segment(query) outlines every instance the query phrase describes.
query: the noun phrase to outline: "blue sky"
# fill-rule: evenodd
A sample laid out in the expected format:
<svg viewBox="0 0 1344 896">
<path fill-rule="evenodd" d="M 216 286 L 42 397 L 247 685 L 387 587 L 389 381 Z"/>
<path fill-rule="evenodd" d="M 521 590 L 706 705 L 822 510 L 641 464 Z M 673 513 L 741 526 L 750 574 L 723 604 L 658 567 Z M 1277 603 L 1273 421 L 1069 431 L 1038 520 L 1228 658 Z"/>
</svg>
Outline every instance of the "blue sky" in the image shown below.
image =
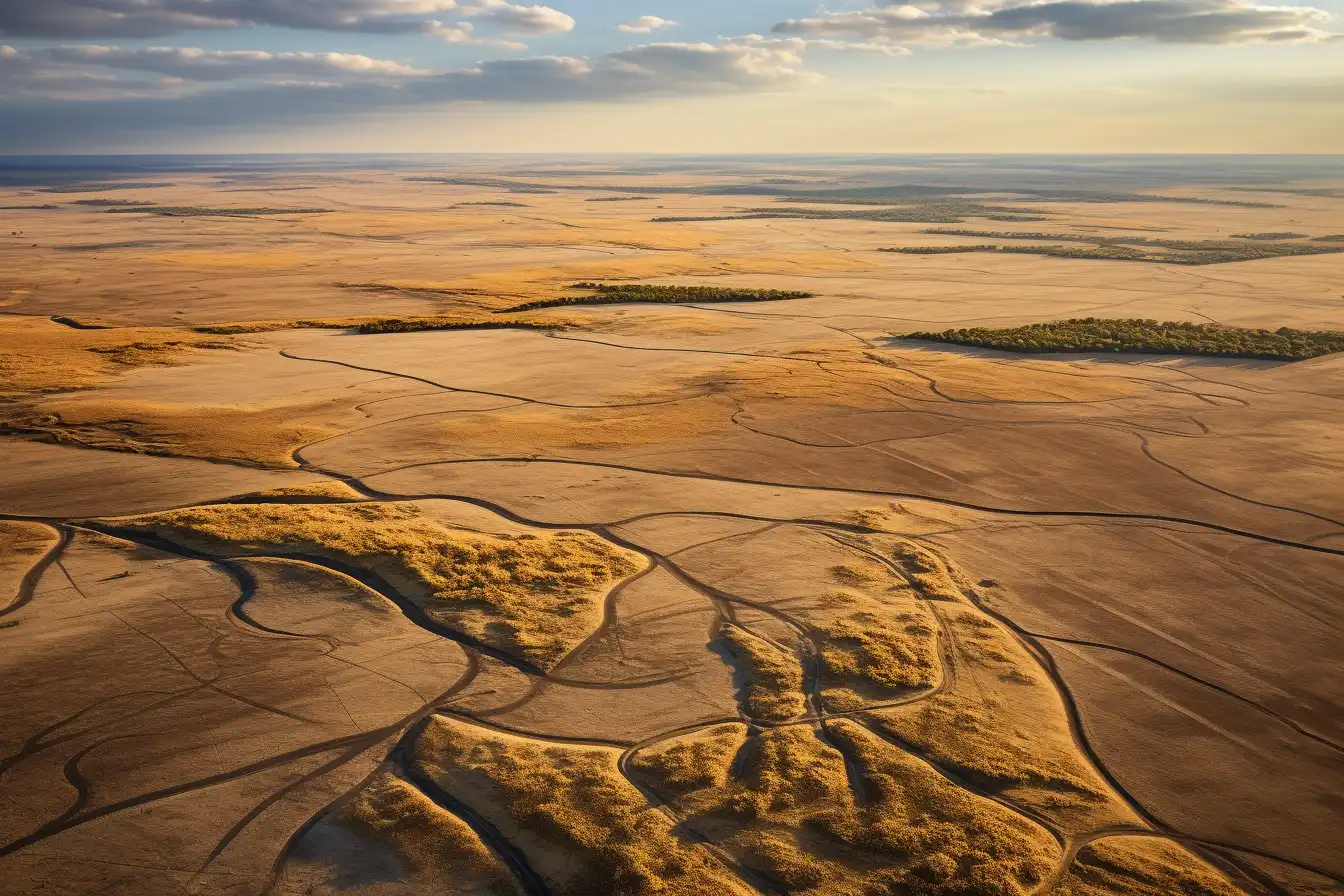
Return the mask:
<svg viewBox="0 0 1344 896">
<path fill-rule="evenodd" d="M 843 0 L 828 5 L 790 0 L 550 0 L 549 4 L 483 0 L 0 0 L 0 152 L 165 151 L 992 152 L 1338 152 L 1344 140 L 1344 0 L 1267 3 L 1242 0 Z"/>
</svg>

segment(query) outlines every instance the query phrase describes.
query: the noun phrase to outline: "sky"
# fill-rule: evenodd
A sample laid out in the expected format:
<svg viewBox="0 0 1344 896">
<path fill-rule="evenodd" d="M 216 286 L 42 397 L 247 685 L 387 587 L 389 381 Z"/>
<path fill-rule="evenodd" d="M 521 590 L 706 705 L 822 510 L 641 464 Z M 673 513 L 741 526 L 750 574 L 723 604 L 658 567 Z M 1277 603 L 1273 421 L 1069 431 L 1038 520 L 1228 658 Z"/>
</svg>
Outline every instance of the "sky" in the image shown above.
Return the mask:
<svg viewBox="0 0 1344 896">
<path fill-rule="evenodd" d="M 553 0 L 547 5 L 494 0 L 0 0 L 0 153 L 243 152 L 816 153 L 1024 152 L 1061 153 L 1344 153 L 1344 0 L 1301 0 L 1305 5 L 1223 0 L 841 0 L 826 4 L 788 0 Z"/>
</svg>

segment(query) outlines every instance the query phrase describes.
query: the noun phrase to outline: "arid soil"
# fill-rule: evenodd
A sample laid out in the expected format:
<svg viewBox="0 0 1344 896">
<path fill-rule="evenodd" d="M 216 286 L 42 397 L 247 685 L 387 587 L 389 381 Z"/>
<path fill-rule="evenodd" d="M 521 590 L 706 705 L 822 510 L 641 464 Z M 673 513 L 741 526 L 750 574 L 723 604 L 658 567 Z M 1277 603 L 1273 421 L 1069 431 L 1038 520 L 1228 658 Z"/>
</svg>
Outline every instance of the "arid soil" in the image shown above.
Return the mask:
<svg viewBox="0 0 1344 896">
<path fill-rule="evenodd" d="M 326 209 L 252 217 L 110 214 L 80 194 L 0 187 L 3 211 L 0 253 L 0 894 L 687 896 L 706 893 L 951 896 L 1318 896 L 1344 890 L 1344 355 L 1297 362 L 1147 356 L 1017 355 L 904 340 L 906 332 L 1102 316 L 1344 331 L 1344 255 L 1328 254 L 1195 266 L 1009 254 L 897 254 L 880 247 L 956 245 L 920 224 L 858 219 L 653 222 L 654 217 L 727 217 L 771 197 L 654 191 L 639 201 L 589 202 L 624 194 L 610 173 L 518 177 L 469 185 L 407 180 L 403 171 L 273 172 L 242 182 L 203 173 L 117 196 L 167 207 Z M 966 220 L 965 227 L 1212 240 L 1257 233 L 1338 234 L 1344 198 L 1166 186 L 1171 201 L 1034 201 L 988 189 L 1049 223 Z M 575 305 L 514 315 L 507 309 L 572 296 L 579 281 L 791 290 L 811 297 L 746 303 Z M 646 189 L 721 184 L 706 175 L 643 174 Z M 499 329 L 424 329 L 462 320 L 499 321 Z M 359 333 L 366 321 L 392 321 L 408 332 Z"/>
</svg>

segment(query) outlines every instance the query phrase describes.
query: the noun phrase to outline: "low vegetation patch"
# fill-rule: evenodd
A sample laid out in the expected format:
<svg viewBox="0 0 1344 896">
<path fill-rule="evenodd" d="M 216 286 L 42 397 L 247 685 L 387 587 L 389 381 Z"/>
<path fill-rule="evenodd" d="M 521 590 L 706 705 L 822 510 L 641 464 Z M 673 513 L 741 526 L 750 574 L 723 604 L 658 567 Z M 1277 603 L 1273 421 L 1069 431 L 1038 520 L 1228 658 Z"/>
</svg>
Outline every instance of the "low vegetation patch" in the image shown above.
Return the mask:
<svg viewBox="0 0 1344 896">
<path fill-rule="evenodd" d="M 337 810 L 335 819 L 367 836 L 384 843 L 406 861 L 413 873 L 451 875 L 459 891 L 504 896 L 517 893 L 508 870 L 465 822 L 436 804 L 413 785 L 391 771 L 382 770 L 361 790 L 354 800 Z"/>
<path fill-rule="evenodd" d="M 1236 239 L 1240 239 L 1262 241 L 1269 241 L 1295 239 L 1305 238 L 1307 234 L 1292 232 L 1258 232 L 1256 233 L 1234 234 L 1231 236 Z"/>
<path fill-rule="evenodd" d="M 207 334 L 232 335 L 270 332 L 292 329 L 354 330 L 363 335 L 443 330 L 501 329 L 554 330 L 574 326 L 573 322 L 558 318 L 546 319 L 532 319 L 524 318 L 502 319 L 498 317 L 439 315 L 420 317 L 371 317 L 258 321 L 206 325 L 194 328 L 195 332 Z"/>
<path fill-rule="evenodd" d="M 1314 358 L 1344 350 L 1344 332 L 1298 330 L 1286 327 L 1276 330 L 1246 329 L 1204 323 L 1166 322 L 1144 319 L 1113 319 L 1083 318 L 1004 329 L 976 328 L 906 334 L 904 338 L 1029 353 L 1089 352 L 1163 354 L 1227 357 L 1293 361 Z"/>
<path fill-rule="evenodd" d="M 101 199 L 89 199 L 75 200 L 72 204 L 79 206 L 85 206 L 107 208 L 153 207 L 157 205 L 153 201 L 99 198 Z"/>
<path fill-rule="evenodd" d="M 106 214 L 118 214 L 139 213 L 173 217 L 251 217 L 296 214 L 315 214 L 330 213 L 332 209 L 318 208 L 211 208 L 186 206 L 134 205 L 136 206 L 110 208 L 106 209 Z"/>
<path fill-rule="evenodd" d="M 1248 238 L 1227 240 L 1196 240 L 1020 231 L 989 231 L 953 228 L 931 228 L 922 232 L 933 235 L 973 237 L 983 239 L 1049 241 L 1089 244 L 1082 246 L 1046 245 L 997 245 L 977 244 L 973 246 L 953 247 L 964 251 L 993 251 L 1061 257 L 1193 265 L 1219 264 L 1270 258 L 1314 255 L 1344 252 L 1344 246 L 1319 246 L 1296 242 L 1275 242 L 1271 239 L 1287 238 L 1285 234 L 1248 235 Z M 906 248 L 886 248 L 878 251 L 905 252 Z"/>
<path fill-rule="evenodd" d="M 497 313 L 510 313 L 558 307 L 625 304 L 669 304 L 779 301 L 814 297 L 810 292 L 726 287 L 635 284 L 580 282 L 570 287 L 575 290 L 583 290 L 585 294 L 536 301 L 505 309 Z"/>
<path fill-rule="evenodd" d="M 661 794 L 677 791 L 670 804 L 688 826 L 785 892 L 854 893 L 906 893 L 924 896 L 967 896 L 971 894 L 1023 894 L 1045 879 L 1059 855 L 1055 840 L 1044 830 L 991 801 L 962 790 L 925 765 L 847 719 L 828 723 L 825 736 L 812 726 L 793 726 L 764 730 L 746 740 L 740 751 L 719 750 L 702 757 L 720 764 L 704 788 L 672 787 L 659 776 L 669 765 L 677 771 L 682 763 L 666 759 L 676 741 L 636 752 L 629 766 Z"/>
<path fill-rule="evenodd" d="M 999 246 L 992 244 L 982 244 L 978 245 L 932 246 L 897 247 L 880 249 L 879 251 L 902 254 L 917 255 L 928 255 L 951 254 L 996 251 Z"/>
<path fill-rule="evenodd" d="M 1176 843 L 1156 837 L 1117 836 L 1091 842 L 1082 849 L 1055 891 L 1060 896 L 1113 896 L 1118 893 L 1130 896 L 1241 896 L 1243 890 L 1233 886 L 1207 864 Z"/>
<path fill-rule="evenodd" d="M 236 556 L 315 555 L 373 573 L 397 588 L 440 624 L 548 669 L 598 626 L 604 589 L 639 570 L 641 559 L 586 532 L 498 535 L 450 528 L 424 516 L 409 504 L 224 505 L 194 508 L 114 521 L 114 525 Z"/>
<path fill-rule="evenodd" d="M 500 828 L 511 832 L 511 840 L 555 896 L 589 896 L 598 892 L 628 896 L 700 896 L 708 893 L 738 896 L 754 893 L 721 867 L 706 849 L 677 836 L 668 817 L 650 806 L 642 794 L 620 773 L 618 749 L 544 743 L 489 731 L 442 715 L 433 720 L 420 738 L 414 753 L 414 768 Z"/>
<path fill-rule="evenodd" d="M 829 220 L 855 220 L 906 223 L 960 223 L 967 217 L 980 217 L 989 220 L 1009 222 L 1032 222 L 1049 220 L 1045 216 L 1031 211 L 1005 206 L 992 206 L 973 203 L 924 202 L 910 205 L 878 208 L 815 208 L 786 206 L 749 208 L 737 214 L 704 216 L 660 217 L 652 219 L 656 223 L 673 223 L 773 219 Z"/>
<path fill-rule="evenodd" d="M 747 715 L 754 719 L 773 722 L 787 721 L 803 714 L 807 706 L 803 693 L 803 672 L 797 656 L 735 625 L 725 624 L 718 635 L 725 647 L 740 664 L 745 680 L 745 707 Z"/>
</svg>

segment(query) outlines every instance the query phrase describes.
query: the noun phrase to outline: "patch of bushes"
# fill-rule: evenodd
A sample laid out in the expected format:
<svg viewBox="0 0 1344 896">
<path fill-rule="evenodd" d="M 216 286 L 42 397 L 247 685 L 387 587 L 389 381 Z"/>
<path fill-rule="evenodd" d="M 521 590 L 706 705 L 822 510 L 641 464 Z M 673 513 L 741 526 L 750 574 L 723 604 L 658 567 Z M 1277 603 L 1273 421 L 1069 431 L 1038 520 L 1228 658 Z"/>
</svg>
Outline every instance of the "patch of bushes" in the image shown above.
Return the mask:
<svg viewBox="0 0 1344 896">
<path fill-rule="evenodd" d="M 1166 322 L 1144 319 L 1113 319 L 1083 318 L 1004 329 L 967 328 L 936 332 L 908 333 L 904 338 L 1028 353 L 1099 352 L 1189 355 L 1297 361 L 1344 351 L 1344 332 L 1298 330 L 1286 327 L 1274 331 L 1231 327 L 1204 323 Z"/>
<path fill-rule="evenodd" d="M 573 284 L 572 289 L 588 291 L 588 294 L 534 301 L 503 310 L 497 313 L 509 313 L 570 306 L 627 304 L 674 304 L 704 302 L 753 302 L 809 298 L 814 296 L 809 292 L 725 287 L 652 285 L 646 284 L 614 284 L 582 282 Z"/>
<path fill-rule="evenodd" d="M 332 209 L 316 208 L 248 208 L 226 209 L 180 206 L 135 205 L 133 206 L 108 208 L 106 213 L 111 214 L 140 213 L 174 217 L 249 217 L 292 214 L 313 214 L 330 213 Z"/>
</svg>

